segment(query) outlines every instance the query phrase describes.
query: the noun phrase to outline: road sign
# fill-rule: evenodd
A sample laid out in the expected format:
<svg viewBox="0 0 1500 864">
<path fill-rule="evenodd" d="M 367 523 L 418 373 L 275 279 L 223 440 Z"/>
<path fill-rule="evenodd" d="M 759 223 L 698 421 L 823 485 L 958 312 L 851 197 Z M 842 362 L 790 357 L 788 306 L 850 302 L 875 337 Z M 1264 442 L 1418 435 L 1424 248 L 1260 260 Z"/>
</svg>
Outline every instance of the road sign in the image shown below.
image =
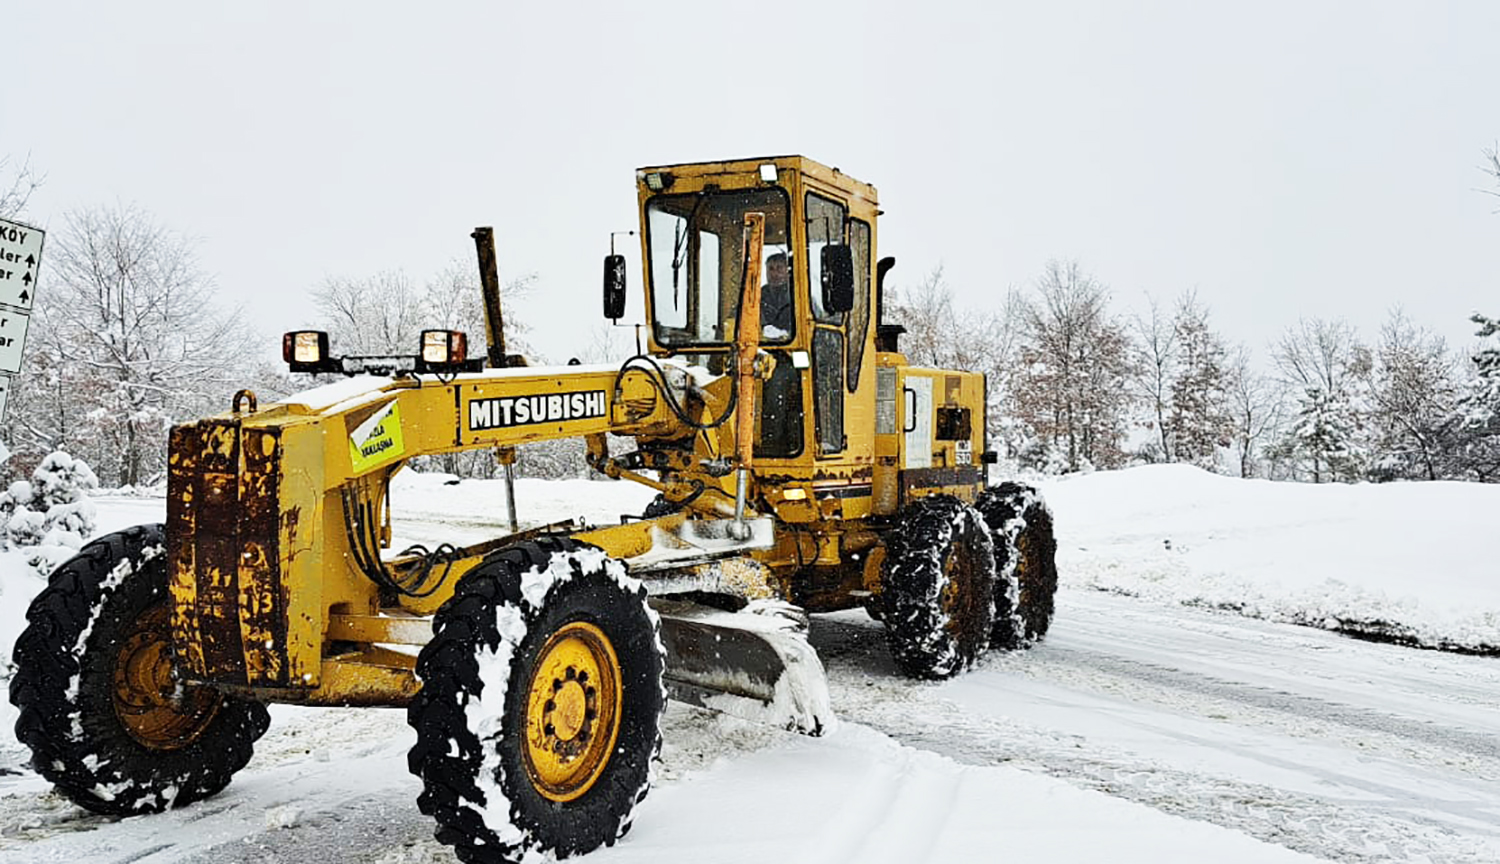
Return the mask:
<svg viewBox="0 0 1500 864">
<path fill-rule="evenodd" d="M 0 307 L 0 372 L 17 373 L 20 367 L 29 320 L 29 314 Z"/>
<path fill-rule="evenodd" d="M 0 218 L 0 304 L 5 304 L 29 313 L 34 299 L 36 281 L 42 253 L 44 232 L 31 226 Z"/>
<path fill-rule="evenodd" d="M 0 218 L 0 371 L 14 373 L 19 371 L 30 314 L 33 305 L 43 246 L 44 232 L 28 225 Z"/>
</svg>

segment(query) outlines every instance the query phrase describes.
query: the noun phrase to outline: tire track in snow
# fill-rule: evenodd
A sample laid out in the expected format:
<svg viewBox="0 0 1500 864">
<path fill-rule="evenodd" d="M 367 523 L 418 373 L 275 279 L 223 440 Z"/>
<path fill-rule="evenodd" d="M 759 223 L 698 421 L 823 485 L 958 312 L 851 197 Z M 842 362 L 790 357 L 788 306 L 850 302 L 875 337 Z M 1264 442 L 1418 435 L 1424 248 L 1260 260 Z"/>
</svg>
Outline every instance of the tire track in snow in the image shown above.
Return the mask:
<svg viewBox="0 0 1500 864">
<path fill-rule="evenodd" d="M 1063 648 L 1049 648 L 1050 655 L 1074 666 L 1142 681 L 1191 693 L 1341 725 L 1423 742 L 1435 746 L 1500 761 L 1500 735 L 1460 729 L 1432 722 L 1408 719 L 1371 709 L 1242 682 L 1237 682 L 1147 662 Z"/>
<path fill-rule="evenodd" d="M 879 627 L 856 616 L 819 616 L 811 636 L 828 669 L 835 707 L 842 718 L 869 726 L 909 746 L 942 754 L 960 763 L 981 766 L 1005 764 L 1045 774 L 1182 817 L 1217 824 L 1293 850 L 1351 864 L 1373 864 L 1399 860 L 1449 864 L 1493 862 L 1500 853 L 1500 825 L 1494 813 L 1456 801 L 1385 788 L 1366 790 L 1376 794 L 1406 793 L 1402 806 L 1382 805 L 1379 801 L 1329 798 L 1180 769 L 1138 755 L 1119 745 L 1004 718 L 977 713 L 934 693 L 941 685 L 897 679 Z M 1341 720 L 1355 721 L 1351 728 L 1395 736 L 1408 732 L 1420 741 L 1447 748 L 1477 743 L 1486 762 L 1496 743 L 1488 734 L 1434 727 L 1397 718 L 1369 719 L 1358 708 L 1308 697 L 1286 698 L 1272 690 L 1190 673 L 1179 679 L 1177 670 L 1081 650 L 1072 652 L 1066 664 L 1094 686 L 1127 701 L 1143 687 L 1182 690 L 1192 702 L 1246 702 L 1257 714 L 1308 712 L 1317 723 L 1339 725 Z M 1015 669 L 983 669 L 959 681 L 983 680 L 987 676 L 1018 676 L 1042 650 L 1014 657 Z M 1443 820 L 1404 807 L 1413 802 L 1446 809 Z M 1204 746 L 1222 747 L 1222 740 L 1202 740 Z M 1357 778 L 1342 778 L 1341 786 L 1358 785 Z"/>
<path fill-rule="evenodd" d="M 854 794 L 844 799 L 828 819 L 817 843 L 808 845 L 794 860 L 800 864 L 818 864 L 822 862 L 865 860 L 869 838 L 887 820 L 898 800 L 902 777 L 909 775 L 913 767 L 908 760 L 898 768 L 887 763 L 878 762 L 868 765 L 861 783 L 856 784 Z"/>
</svg>

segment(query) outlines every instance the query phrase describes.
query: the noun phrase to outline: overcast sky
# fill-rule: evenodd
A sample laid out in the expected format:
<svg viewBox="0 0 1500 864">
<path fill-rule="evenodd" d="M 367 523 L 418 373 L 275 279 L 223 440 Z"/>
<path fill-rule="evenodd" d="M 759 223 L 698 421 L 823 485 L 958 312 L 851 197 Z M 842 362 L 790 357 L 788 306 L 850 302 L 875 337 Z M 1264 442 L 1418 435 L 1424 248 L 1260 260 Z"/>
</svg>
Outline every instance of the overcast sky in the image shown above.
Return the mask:
<svg viewBox="0 0 1500 864">
<path fill-rule="evenodd" d="M 197 240 L 201 264 L 268 337 L 312 320 L 308 292 L 326 277 L 401 268 L 419 282 L 452 259 L 472 260 L 471 227 L 494 224 L 503 274 L 537 273 L 537 290 L 522 306 L 543 352 L 565 360 L 598 326 L 600 260 L 612 231 L 635 227 L 634 169 L 640 165 L 800 152 L 878 186 L 883 209 L 878 252 L 900 260 L 891 280 L 905 286 L 940 263 L 961 302 L 978 307 L 1036 279 L 1048 258 L 1074 259 L 1110 288 L 1121 312 L 1195 287 L 1222 332 L 1258 351 L 1299 316 L 1345 316 L 1371 339 L 1392 305 L 1464 347 L 1474 310 L 1500 316 L 1500 202 L 1478 165 L 1500 134 L 1500 2 L 1360 2 L 590 3 L 83 3 L 49 0 L 8 4 L 1 18 L 0 155 L 26 158 L 47 177 L 25 218 L 47 228 L 71 208 L 130 202 Z M 632 246 L 632 288 L 641 280 Z"/>
</svg>

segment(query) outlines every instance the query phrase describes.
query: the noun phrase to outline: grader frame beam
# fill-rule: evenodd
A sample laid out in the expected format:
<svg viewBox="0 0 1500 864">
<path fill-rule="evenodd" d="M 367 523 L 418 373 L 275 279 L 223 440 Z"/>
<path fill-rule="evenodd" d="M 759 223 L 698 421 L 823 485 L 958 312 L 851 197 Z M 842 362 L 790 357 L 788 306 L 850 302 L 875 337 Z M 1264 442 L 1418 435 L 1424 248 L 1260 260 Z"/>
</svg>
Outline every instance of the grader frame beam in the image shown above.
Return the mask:
<svg viewBox="0 0 1500 864">
<path fill-rule="evenodd" d="M 303 394 L 300 400 L 255 411 L 232 412 L 173 429 L 170 454 L 167 547 L 173 601 L 173 637 L 189 676 L 222 685 L 317 688 L 324 675 L 323 652 L 331 613 L 374 614 L 386 605 L 429 616 L 451 592 L 453 583 L 491 548 L 483 545 L 448 561 L 379 561 L 378 549 L 390 540 L 385 520 L 388 477 L 410 456 L 615 432 L 650 436 L 682 434 L 660 391 L 645 372 L 581 367 L 509 369 L 461 375 L 449 381 L 400 379 L 354 392 L 343 382 Z M 419 566 L 442 568 L 448 578 L 428 596 L 384 597 L 368 570 L 382 565 L 397 575 Z"/>
</svg>

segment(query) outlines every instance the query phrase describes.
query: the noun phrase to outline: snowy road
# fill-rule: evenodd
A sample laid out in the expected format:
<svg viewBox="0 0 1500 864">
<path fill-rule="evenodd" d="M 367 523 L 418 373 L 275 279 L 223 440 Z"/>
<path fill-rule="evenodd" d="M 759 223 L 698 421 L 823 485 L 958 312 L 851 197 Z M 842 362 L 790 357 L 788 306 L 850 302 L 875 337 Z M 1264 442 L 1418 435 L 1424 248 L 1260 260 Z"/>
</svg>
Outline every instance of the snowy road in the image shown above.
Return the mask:
<svg viewBox="0 0 1500 864">
<path fill-rule="evenodd" d="M 886 680 L 872 650 L 881 634 L 860 615 L 830 622 L 818 636 L 820 651 L 830 664 L 841 715 L 881 731 L 895 739 L 970 764 L 1007 763 L 1179 815 L 1239 830 L 1271 843 L 1340 861 L 1500 862 L 1500 661 L 1359 642 L 1327 633 L 1188 609 L 1158 606 L 1107 594 L 1070 592 L 1063 597 L 1057 625 L 1046 644 L 1023 654 L 993 656 L 983 669 L 944 685 L 924 686 Z"/>
<path fill-rule="evenodd" d="M 817 618 L 812 636 L 826 662 L 844 728 L 826 739 L 806 739 L 677 706 L 670 710 L 660 780 L 626 841 L 587 859 L 599 862 L 808 861 L 944 861 L 1002 846 L 1046 855 L 1048 861 L 1294 861 L 1306 855 L 1340 861 L 1500 862 L 1500 661 L 1369 644 L 1310 630 L 1086 591 L 1061 594 L 1058 622 L 1046 645 L 1016 655 L 994 655 L 977 671 L 942 685 L 896 679 L 880 628 L 859 612 Z M 113 821 L 88 816 L 48 794 L 33 775 L 0 776 L 0 861 L 180 862 L 379 861 L 388 864 L 452 861 L 414 805 L 418 785 L 404 770 L 411 736 L 400 712 L 280 710 L 251 765 L 224 794 L 203 804 L 159 816 Z"/>
</svg>

